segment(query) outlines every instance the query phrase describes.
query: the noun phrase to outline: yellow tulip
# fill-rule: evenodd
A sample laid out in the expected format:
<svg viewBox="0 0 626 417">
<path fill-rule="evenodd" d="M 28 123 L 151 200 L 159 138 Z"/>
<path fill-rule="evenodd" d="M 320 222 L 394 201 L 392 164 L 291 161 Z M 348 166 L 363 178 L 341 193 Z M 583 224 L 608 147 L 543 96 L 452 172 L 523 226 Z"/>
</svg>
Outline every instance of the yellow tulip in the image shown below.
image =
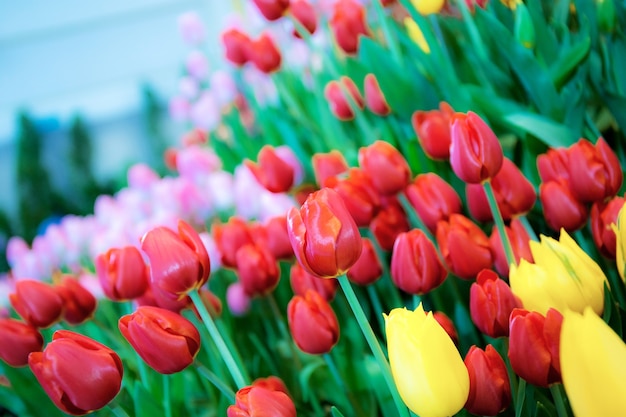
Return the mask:
<svg viewBox="0 0 626 417">
<path fill-rule="evenodd" d="M 604 305 L 604 286 L 608 281 L 602 270 L 576 243 L 565 230 L 561 230 L 559 241 L 549 237 L 541 236 L 541 242 L 531 241 L 530 246 L 534 264 L 522 259 L 518 266 L 513 265 L 510 271 L 509 278 L 511 289 L 521 300 L 525 309 L 538 312 L 545 315 L 549 308 L 554 308 L 562 313 L 569 309 L 581 313 L 589 305 L 598 315 L 602 314 Z"/>
<path fill-rule="evenodd" d="M 414 20 L 408 17 L 404 19 L 404 24 L 408 34 L 411 40 L 426 54 L 430 54 L 430 49 L 428 43 L 427 43 L 422 31 Z"/>
<path fill-rule="evenodd" d="M 440 12 L 445 4 L 445 0 L 410 0 L 413 6 L 421 15 L 425 15 L 434 14 Z"/>
<path fill-rule="evenodd" d="M 626 416 L 626 384 L 624 384 L 624 375 L 626 375 L 626 345 L 616 333 L 599 317 L 588 307 L 582 315 L 571 311 L 565 312 L 562 324 L 560 343 L 560 356 L 562 380 L 573 411 L 576 417 L 619 416 Z"/>
<path fill-rule="evenodd" d="M 617 219 L 617 225 L 612 225 L 613 230 L 616 236 L 616 262 L 618 271 L 623 281 L 626 279 L 625 275 L 626 267 L 626 257 L 625 259 L 626 251 L 626 211 L 624 208 L 626 205 L 625 204 L 619 212 Z"/>
<path fill-rule="evenodd" d="M 502 4 L 503 4 L 507 7 L 512 10 L 516 10 L 517 6 L 517 5 L 522 3 L 522 0 L 500 0 Z"/>
<path fill-rule="evenodd" d="M 425 313 L 421 304 L 413 311 L 397 308 L 391 311 L 389 315 L 385 315 L 389 360 L 393 377 L 401 397 L 409 409 L 421 417 L 444 417 L 454 415 L 464 406 L 469 394 L 469 374 L 457 349 L 450 337 L 433 316 L 431 312 Z"/>
</svg>

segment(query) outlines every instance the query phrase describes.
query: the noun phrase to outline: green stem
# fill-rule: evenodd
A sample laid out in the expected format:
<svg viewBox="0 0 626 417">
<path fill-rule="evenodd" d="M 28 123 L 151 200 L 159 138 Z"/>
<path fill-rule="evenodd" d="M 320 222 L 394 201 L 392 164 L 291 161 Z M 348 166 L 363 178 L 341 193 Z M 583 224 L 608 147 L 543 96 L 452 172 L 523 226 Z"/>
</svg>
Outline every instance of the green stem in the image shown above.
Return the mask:
<svg viewBox="0 0 626 417">
<path fill-rule="evenodd" d="M 398 65 L 402 66 L 403 62 L 402 55 L 398 47 L 396 40 L 392 37 L 389 24 L 388 19 L 380 2 L 374 0 L 373 5 L 376 12 L 380 21 L 382 31 L 384 36 L 391 51 L 392 56 L 394 60 Z"/>
<path fill-rule="evenodd" d="M 568 417 L 567 409 L 566 408 L 565 403 L 561 389 L 561 384 L 551 384 L 550 387 L 550 391 L 553 397 L 557 412 L 558 417 Z"/>
<path fill-rule="evenodd" d="M 535 241 L 539 241 L 539 239 L 533 228 L 528 220 L 527 216 L 521 216 L 517 219 L 521 222 L 525 229 L 531 239 Z"/>
<path fill-rule="evenodd" d="M 459 0 L 455 3 L 457 3 L 470 38 L 472 44 L 479 57 L 483 62 L 487 61 L 488 57 L 484 44 L 481 38 L 468 6 L 464 0 Z"/>
<path fill-rule="evenodd" d="M 515 405 L 514 403 L 515 409 L 515 417 L 521 417 L 525 400 L 526 382 L 523 378 L 520 378 L 516 396 Z"/>
<path fill-rule="evenodd" d="M 359 416 L 364 415 L 364 411 L 361 408 L 358 401 L 356 400 L 341 376 L 337 367 L 331 355 L 327 353 L 323 355 L 323 357 L 332 376 L 335 381 L 339 387 L 346 395 L 351 405 L 353 410 L 353 414 Z"/>
<path fill-rule="evenodd" d="M 200 363 L 196 361 L 195 365 L 199 373 L 200 374 L 211 383 L 227 398 L 229 402 L 234 403 L 235 401 L 235 393 L 223 382 L 221 378 Z"/>
<path fill-rule="evenodd" d="M 169 381 L 170 376 L 162 373 L 163 387 L 163 402 L 165 413 L 165 417 L 172 417 L 171 401 L 170 390 L 170 379 Z"/>
<path fill-rule="evenodd" d="M 483 185 L 491 211 L 495 223 L 502 243 L 507 261 L 508 265 L 516 264 L 514 253 L 509 239 L 507 234 L 502 216 L 497 204 L 495 196 L 491 182 L 488 180 L 483 183 Z"/>
<path fill-rule="evenodd" d="M 365 338 L 381 369 L 384 378 L 392 395 L 394 401 L 398 410 L 398 414 L 402 417 L 408 417 L 408 410 L 400 396 L 392 376 L 391 369 L 389 364 L 373 331 L 369 323 L 354 291 L 351 286 L 347 276 L 344 274 L 337 278 Z"/>
<path fill-rule="evenodd" d="M 248 378 L 244 376 L 245 372 L 241 370 L 238 363 L 236 362 L 226 344 L 212 318 L 208 312 L 197 290 L 195 290 L 189 293 L 189 294 L 207 329 L 234 380 L 238 388 L 246 387 Z"/>
<path fill-rule="evenodd" d="M 129 417 L 128 413 L 119 405 L 117 404 L 110 404 L 109 403 L 108 408 L 114 416 L 119 417 Z"/>
<path fill-rule="evenodd" d="M 373 285 L 368 285 L 366 288 L 374 309 L 374 311 L 384 311 L 377 292 L 376 289 Z M 377 320 L 380 327 L 383 335 L 384 334 L 385 326 L 384 319 L 382 314 L 376 314 Z"/>
<path fill-rule="evenodd" d="M 285 324 L 283 316 L 281 311 L 277 303 L 273 292 L 266 297 L 273 313 L 276 318 L 278 323 L 279 331 L 281 335 L 287 342 L 290 348 L 295 365 L 298 371 L 302 371 L 302 365 L 292 337 Z"/>
<path fill-rule="evenodd" d="M 434 236 L 416 212 L 414 207 L 408 200 L 404 192 L 398 193 L 398 198 L 405 212 L 409 218 L 410 223 L 412 227 L 418 228 L 423 231 L 426 236 L 434 243 L 436 241 Z"/>
</svg>

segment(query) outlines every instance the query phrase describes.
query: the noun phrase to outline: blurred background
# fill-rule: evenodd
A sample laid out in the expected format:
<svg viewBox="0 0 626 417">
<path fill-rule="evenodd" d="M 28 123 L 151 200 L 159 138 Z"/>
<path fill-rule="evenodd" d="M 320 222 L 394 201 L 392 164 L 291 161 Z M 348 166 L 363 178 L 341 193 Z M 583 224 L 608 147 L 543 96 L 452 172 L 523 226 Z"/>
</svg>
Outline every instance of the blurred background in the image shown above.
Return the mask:
<svg viewBox="0 0 626 417">
<path fill-rule="evenodd" d="M 0 272 L 8 270 L 5 255 L 7 238 L 19 234 L 29 241 L 50 222 L 66 214 L 87 214 L 92 212 L 94 198 L 100 193 L 113 193 L 125 184 L 126 168 L 139 161 L 163 170 L 163 149 L 177 143 L 185 127 L 168 118 L 167 103 L 176 90 L 183 63 L 190 49 L 181 38 L 177 22 L 179 16 L 188 11 L 196 11 L 206 24 L 204 49 L 213 64 L 218 65 L 222 54 L 219 35 L 235 6 L 235 2 L 207 0 L 111 0 L 104 2 L 26 0 L 19 2 L 0 2 L 0 254 Z"/>
</svg>

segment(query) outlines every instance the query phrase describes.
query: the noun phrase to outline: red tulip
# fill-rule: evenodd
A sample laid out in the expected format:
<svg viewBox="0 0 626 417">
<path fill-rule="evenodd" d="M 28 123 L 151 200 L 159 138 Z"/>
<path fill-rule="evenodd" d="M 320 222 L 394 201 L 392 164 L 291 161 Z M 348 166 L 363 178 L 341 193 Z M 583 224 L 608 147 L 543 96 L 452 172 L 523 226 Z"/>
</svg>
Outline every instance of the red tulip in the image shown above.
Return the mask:
<svg viewBox="0 0 626 417">
<path fill-rule="evenodd" d="M 253 40 L 250 46 L 250 53 L 249 55 L 250 59 L 257 69 L 267 74 L 274 72 L 280 68 L 282 59 L 279 51 L 274 41 L 268 33 L 263 33 L 255 40 Z"/>
<path fill-rule="evenodd" d="M 503 154 L 499 140 L 489 126 L 476 114 L 471 111 L 466 114 L 455 114 L 451 121 L 451 131 L 450 162 L 455 173 L 460 179 L 467 183 L 481 183 L 495 176 L 502 166 Z"/>
<path fill-rule="evenodd" d="M 200 297 L 203 303 L 211 317 L 215 319 L 220 317 L 223 311 L 223 307 L 221 299 L 208 289 L 202 288 L 199 292 Z M 190 306 L 196 316 L 199 320 L 203 320 L 201 316 L 195 305 L 191 301 Z"/>
<path fill-rule="evenodd" d="M 364 100 L 357 86 L 351 78 L 344 76 L 338 80 L 333 80 L 329 81 L 324 90 L 324 96 L 328 102 L 330 109 L 334 116 L 343 121 L 351 120 L 355 117 L 354 108 L 364 109 Z"/>
<path fill-rule="evenodd" d="M 3 340 L 0 344 L 0 358 L 12 367 L 22 367 L 28 365 L 28 357 L 31 352 L 36 352 L 41 351 L 44 343 L 43 337 L 36 327 L 14 319 L 6 318 L 0 319 L 0 340 Z"/>
<path fill-rule="evenodd" d="M 316 30 L 317 26 L 317 17 L 315 9 L 311 3 L 305 0 L 293 0 L 289 9 L 290 12 L 293 17 L 309 34 L 313 34 Z M 298 30 L 294 29 L 293 33 L 295 37 L 300 38 L 302 37 Z"/>
<path fill-rule="evenodd" d="M 265 18 L 270 21 L 274 21 L 280 19 L 290 6 L 290 0 L 252 0 L 258 9 Z"/>
<path fill-rule="evenodd" d="M 447 276 L 447 272 L 440 261 L 435 248 L 433 244 L 420 229 L 413 229 L 408 232 L 399 234 L 395 241 L 392 254 L 391 263 L 391 278 L 396 286 L 406 292 L 412 294 L 425 294 L 441 285 Z"/>
<path fill-rule="evenodd" d="M 614 197 L 606 203 L 598 202 L 594 203 L 591 210 L 590 219 L 590 223 L 594 242 L 601 254 L 610 259 L 615 259 L 616 255 L 616 236 L 611 226 L 612 224 L 616 224 L 619 211 L 624 205 L 626 201 L 623 197 Z"/>
<path fill-rule="evenodd" d="M 359 164 L 367 176 L 369 176 L 375 189 L 382 195 L 389 196 L 394 195 L 403 190 L 409 183 L 411 179 L 411 171 L 405 158 L 397 149 L 387 142 L 378 140 L 371 145 L 360 148 L 358 156 Z"/>
<path fill-rule="evenodd" d="M 380 207 L 380 198 L 373 186 L 371 179 L 359 168 L 351 168 L 348 172 L 347 176 L 341 178 L 337 177 L 330 177 L 325 181 L 324 186 L 334 189 L 342 198 L 358 227 L 368 226 Z"/>
<path fill-rule="evenodd" d="M 163 308 L 177 313 L 193 304 L 190 297 L 186 296 L 180 299 L 175 299 L 154 283 L 152 281 L 142 296 L 137 298 L 134 300 L 138 306 L 153 306 Z"/>
<path fill-rule="evenodd" d="M 192 363 L 200 347 L 200 335 L 194 325 L 184 317 L 171 311 L 156 307 L 142 306 L 131 314 L 123 316 L 119 319 L 118 326 L 121 333 L 145 362 L 156 371 L 163 374 L 172 374 L 183 370 Z"/>
<path fill-rule="evenodd" d="M 223 224 L 213 224 L 212 233 L 216 244 L 221 255 L 221 261 L 223 266 L 227 267 L 236 268 L 236 253 L 241 247 L 247 244 L 253 244 L 254 240 L 247 224 L 243 219 L 234 216 L 229 219 L 227 223 Z"/>
<path fill-rule="evenodd" d="M 141 248 L 147 255 L 150 261 L 151 281 L 171 298 L 179 300 L 184 298 L 191 291 L 199 288 L 207 282 L 210 272 L 210 260 L 205 247 L 199 235 L 189 224 L 181 220 L 178 224 L 178 234 L 166 227 L 156 227 L 145 234 L 141 240 Z"/>
<path fill-rule="evenodd" d="M 441 220 L 447 220 L 452 213 L 461 213 L 462 209 L 461 199 L 452 186 L 435 173 L 430 172 L 417 175 L 412 183 L 407 186 L 405 192 L 407 198 L 416 211 L 420 218 L 433 234 L 436 230 L 437 222 Z"/>
<path fill-rule="evenodd" d="M 474 223 L 466 217 L 460 214 L 452 214 L 448 221 L 440 221 L 437 226 L 436 235 L 436 239 L 445 262 L 452 273 L 463 279 L 470 280 L 475 278 L 478 273 L 483 269 L 489 269 L 492 265 L 492 255 L 489 240 L 483 231 Z"/>
<path fill-rule="evenodd" d="M 387 198 L 383 200 L 383 206 L 374 219 L 370 222 L 370 229 L 380 247 L 384 250 L 390 251 L 392 250 L 396 239 L 399 234 L 408 231 L 410 227 L 405 212 L 396 197 L 391 198 Z"/>
<path fill-rule="evenodd" d="M 364 6 L 355 0 L 338 0 L 334 6 L 334 11 L 330 21 L 330 25 L 336 44 L 347 54 L 356 54 L 359 44 L 359 39 L 361 35 L 368 36 L 369 32 L 366 21 L 366 11 Z"/>
<path fill-rule="evenodd" d="M 97 305 L 97 301 L 93 294 L 86 289 L 72 276 L 65 276 L 61 282 L 56 287 L 58 293 L 62 296 L 65 306 L 63 316 L 64 320 L 71 324 L 80 324 L 93 316 Z"/>
<path fill-rule="evenodd" d="M 320 187 L 324 186 L 326 179 L 346 172 L 349 168 L 347 163 L 342 153 L 336 150 L 333 150 L 327 153 L 317 153 L 312 156 L 312 164 L 316 182 Z"/>
<path fill-rule="evenodd" d="M 508 355 L 512 369 L 518 375 L 530 383 L 542 387 L 547 387 L 551 384 L 561 382 L 559 351 L 560 333 L 563 316 L 556 309 L 549 309 L 545 317 L 536 312 L 532 312 L 522 309 L 514 309 L 510 315 L 509 350 Z"/>
<path fill-rule="evenodd" d="M 335 279 L 322 279 L 307 272 L 297 263 L 292 264 L 290 272 L 290 281 L 291 287 L 295 295 L 304 296 L 308 290 L 312 290 L 318 293 L 326 300 L 330 302 L 334 299 L 338 286 L 338 281 Z"/>
<path fill-rule="evenodd" d="M 386 99 L 374 74 L 370 74 L 365 75 L 364 84 L 364 92 L 366 105 L 373 113 L 379 116 L 386 116 L 391 113 L 391 109 Z"/>
<path fill-rule="evenodd" d="M 236 256 L 237 264 L 237 274 L 245 292 L 249 297 L 258 296 L 263 296 L 271 293 L 278 284 L 280 276 L 280 271 L 276 260 L 267 247 L 253 244 L 248 244 L 239 249 Z"/>
<path fill-rule="evenodd" d="M 339 325 L 335 313 L 325 299 L 315 291 L 309 290 L 304 297 L 296 295 L 292 299 L 288 305 L 288 317 L 289 327 L 294 341 L 300 350 L 306 353 L 313 354 L 320 354 L 327 353 L 332 349 L 339 339 Z"/>
<path fill-rule="evenodd" d="M 43 282 L 29 279 L 16 281 L 14 293 L 9 294 L 9 299 L 11 304 L 19 316 L 31 325 L 41 328 L 46 328 L 61 320 L 64 309 L 64 303 L 63 299 L 53 286 Z"/>
<path fill-rule="evenodd" d="M 289 396 L 285 392 L 268 389 L 262 386 L 252 386 L 241 388 L 237 393 L 235 397 L 236 404 L 228 407 L 227 412 L 227 417 L 263 417 L 267 416 L 278 417 L 296 417 L 296 408 Z"/>
<path fill-rule="evenodd" d="M 289 239 L 286 216 L 271 217 L 265 224 L 258 224 L 250 227 L 250 231 L 253 237 L 254 243 L 258 245 L 265 245 L 276 259 L 291 259 L 294 255 Z"/>
<path fill-rule="evenodd" d="M 138 249 L 133 246 L 125 246 L 127 247 L 109 249 L 106 253 L 97 256 L 95 260 L 95 267 L 97 275 L 104 293 L 108 298 L 118 301 L 134 299 L 140 296 L 147 290 L 149 283 L 149 273 L 143 258 Z"/>
<path fill-rule="evenodd" d="M 530 262 L 534 261 L 530 247 L 530 236 L 519 219 L 513 219 L 509 226 L 505 226 L 505 230 L 512 248 L 516 263 L 519 263 L 521 259 L 525 259 Z M 497 227 L 493 225 L 492 232 L 489 240 L 492 251 L 495 269 L 503 276 L 508 277 L 509 273 L 509 264 L 505 252 Z"/>
<path fill-rule="evenodd" d="M 440 311 L 433 312 L 433 316 L 439 324 L 446 332 L 454 343 L 456 345 L 458 345 L 459 341 L 458 333 L 456 329 L 452 320 L 444 313 Z"/>
<path fill-rule="evenodd" d="M 450 130 L 451 121 L 454 111 L 451 106 L 442 101 L 439 106 L 439 110 L 423 111 L 418 111 L 414 112 L 411 120 L 413 128 L 416 134 L 422 148 L 427 156 L 435 160 L 448 160 L 450 156 L 451 135 Z"/>
<path fill-rule="evenodd" d="M 302 267 L 310 273 L 325 278 L 336 277 L 346 272 L 359 258 L 362 248 L 361 237 L 357 226 L 340 196 L 333 190 L 326 187 L 319 191 L 310 194 L 300 210 L 293 208 L 289 210 L 287 218 L 290 239 L 295 255 Z"/>
<path fill-rule="evenodd" d="M 568 232 L 572 232 L 583 227 L 587 220 L 588 216 L 588 210 L 586 206 L 575 198 L 571 192 L 567 183 L 563 180 L 559 181 L 550 181 L 540 184 L 539 195 L 543 210 L 544 216 L 549 227 L 557 232 L 562 228 Z"/>
<path fill-rule="evenodd" d="M 101 408 L 113 400 L 120 390 L 123 374 L 123 365 L 118 355 L 108 347 L 80 334 L 64 330 L 59 330 L 54 333 L 52 342 L 48 344 L 43 352 L 34 352 L 29 355 L 28 362 L 31 370 L 47 394 L 58 408 L 67 413 L 75 415 L 82 415 Z"/>
<path fill-rule="evenodd" d="M 600 201 L 616 195 L 622 185 L 623 175 L 620 162 L 616 155 L 603 138 L 599 138 L 595 146 L 585 139 L 581 139 L 569 149 L 569 174 L 570 180 L 569 185 L 574 196 L 581 202 L 591 202 Z"/>
<path fill-rule="evenodd" d="M 537 160 L 537 168 L 542 182 L 557 181 L 564 180 L 569 184 L 569 150 L 565 148 L 560 148 L 556 149 L 549 149 L 546 153 L 538 155 Z"/>
<path fill-rule="evenodd" d="M 464 408 L 472 414 L 487 416 L 494 416 L 504 410 L 509 406 L 511 399 L 511 390 L 507 370 L 504 361 L 492 345 L 487 345 L 485 351 L 475 346 L 471 347 L 466 356 L 464 362 L 468 370 L 470 381 L 470 392 Z"/>
<path fill-rule="evenodd" d="M 523 215 L 529 211 L 533 206 L 537 197 L 534 187 L 517 166 L 508 158 L 504 158 L 502 166 L 499 172 L 491 179 L 491 183 L 495 196 L 498 207 L 504 220 L 509 220 L 515 216 Z M 466 184 L 466 190 L 467 202 L 469 210 L 473 218 L 480 222 L 484 222 L 491 221 L 493 218 L 486 195 L 484 188 L 481 184 Z"/>
<path fill-rule="evenodd" d="M 270 390 L 271 391 L 275 391 L 282 392 L 290 396 L 289 392 L 284 382 L 279 378 L 275 376 L 271 376 L 264 378 L 256 378 L 251 385 L 254 387 L 262 387 Z"/>
<path fill-rule="evenodd" d="M 279 156 L 274 147 L 266 145 L 262 147 L 257 156 L 258 164 L 249 160 L 244 161 L 245 165 L 249 168 L 259 183 L 271 192 L 276 193 L 288 192 L 294 184 L 294 169 L 289 163 Z"/>
<path fill-rule="evenodd" d="M 469 306 L 472 320 L 477 327 L 482 333 L 494 338 L 509 335 L 509 318 L 513 309 L 522 307 L 521 301 L 512 293 L 511 289 L 506 282 L 499 278 L 497 274 L 490 270 L 486 269 L 479 272 L 476 282 L 471 285 Z"/>
<path fill-rule="evenodd" d="M 241 31 L 235 28 L 231 28 L 222 33 L 221 38 L 223 44 L 225 48 L 225 54 L 228 61 L 238 66 L 242 66 L 250 60 L 252 41 L 248 35 Z"/>
<path fill-rule="evenodd" d="M 382 275 L 383 272 L 380 260 L 370 239 L 364 238 L 362 239 L 363 247 L 361 255 L 355 264 L 348 270 L 347 275 L 350 281 L 364 286 L 372 284 L 378 280 Z"/>
</svg>

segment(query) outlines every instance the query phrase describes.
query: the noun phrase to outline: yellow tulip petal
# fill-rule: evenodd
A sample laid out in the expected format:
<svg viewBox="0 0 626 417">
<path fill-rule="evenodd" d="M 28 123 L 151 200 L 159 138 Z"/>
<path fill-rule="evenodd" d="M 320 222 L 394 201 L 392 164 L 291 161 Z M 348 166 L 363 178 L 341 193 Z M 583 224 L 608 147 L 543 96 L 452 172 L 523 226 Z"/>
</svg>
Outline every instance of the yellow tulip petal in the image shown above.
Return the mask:
<svg viewBox="0 0 626 417">
<path fill-rule="evenodd" d="M 407 17 L 404 20 L 404 24 L 407 30 L 407 32 L 411 40 L 426 54 L 430 54 L 430 48 L 421 30 L 417 24 L 413 19 Z"/>
<path fill-rule="evenodd" d="M 443 7 L 445 3 L 445 0 L 410 0 L 413 6 L 420 14 L 425 15 L 434 14 L 440 12 Z"/>
</svg>

